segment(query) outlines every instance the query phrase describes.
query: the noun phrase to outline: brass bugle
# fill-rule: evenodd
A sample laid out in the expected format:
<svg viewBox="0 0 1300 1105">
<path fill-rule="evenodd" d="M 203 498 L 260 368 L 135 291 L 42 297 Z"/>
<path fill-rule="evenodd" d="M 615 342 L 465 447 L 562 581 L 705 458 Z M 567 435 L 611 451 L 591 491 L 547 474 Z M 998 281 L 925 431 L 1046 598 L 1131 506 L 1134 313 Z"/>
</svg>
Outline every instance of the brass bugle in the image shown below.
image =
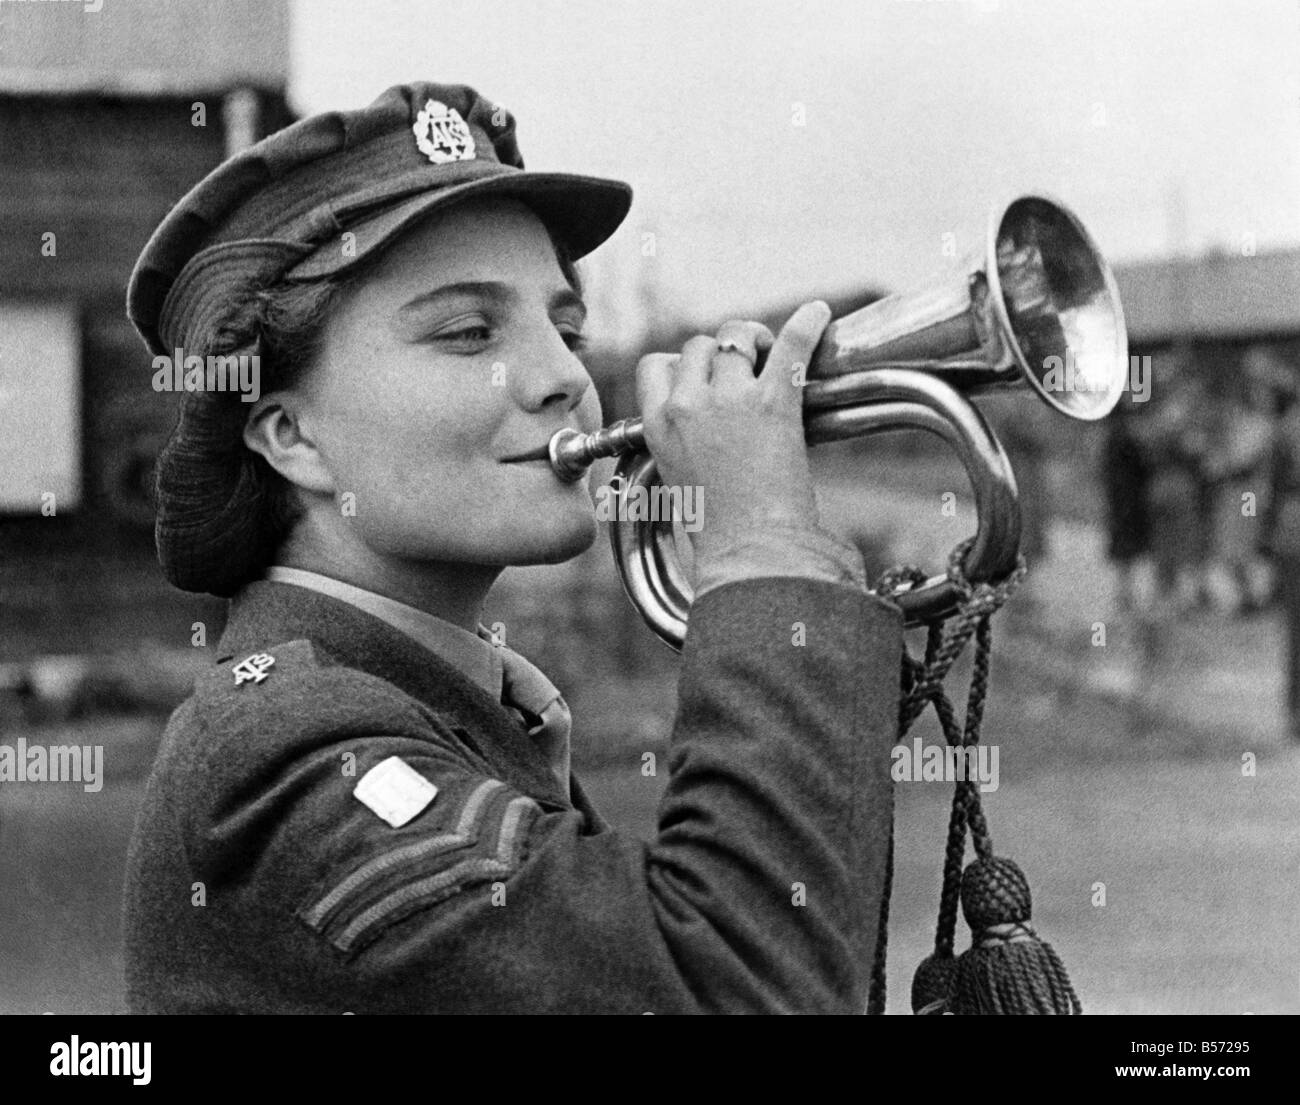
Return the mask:
<svg viewBox="0 0 1300 1105">
<path fill-rule="evenodd" d="M 977 506 L 977 533 L 963 564 L 966 577 L 975 582 L 1002 578 L 1015 568 L 1019 549 L 1020 515 L 1014 475 L 1000 442 L 968 396 L 994 388 L 1027 385 L 1054 409 L 1074 419 L 1102 419 L 1118 403 L 1128 375 L 1127 335 L 1114 275 L 1081 223 L 1064 205 L 1043 195 L 1025 195 L 993 210 L 983 248 L 964 265 L 921 290 L 888 296 L 828 324 L 807 369 L 803 405 L 806 439 L 810 445 L 891 430 L 917 427 L 939 435 L 955 449 L 969 476 Z M 629 597 L 662 640 L 680 649 L 693 593 L 676 559 L 671 520 L 613 522 L 611 536 L 616 563 Z M 615 492 L 621 499 L 659 480 L 640 419 L 633 417 L 586 435 L 568 428 L 555 434 L 548 447 L 552 467 L 561 480 L 576 481 L 598 458 L 619 456 Z M 896 595 L 909 626 L 930 622 L 950 614 L 962 597 L 957 584 L 939 575 Z"/>
</svg>

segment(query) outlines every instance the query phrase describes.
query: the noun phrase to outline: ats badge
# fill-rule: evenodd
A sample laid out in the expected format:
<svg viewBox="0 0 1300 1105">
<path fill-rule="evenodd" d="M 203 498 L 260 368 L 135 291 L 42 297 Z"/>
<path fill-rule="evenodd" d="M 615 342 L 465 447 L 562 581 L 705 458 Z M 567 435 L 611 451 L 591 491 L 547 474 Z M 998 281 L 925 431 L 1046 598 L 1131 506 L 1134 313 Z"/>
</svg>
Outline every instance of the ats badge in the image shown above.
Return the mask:
<svg viewBox="0 0 1300 1105">
<path fill-rule="evenodd" d="M 261 653 L 251 655 L 232 668 L 237 686 L 249 681 L 260 683 L 267 679 L 266 671 L 276 662 L 270 654 Z"/>
<path fill-rule="evenodd" d="M 430 98 L 417 116 L 416 122 L 412 128 L 418 149 L 433 163 L 440 164 L 473 159 L 475 155 L 475 145 L 473 137 L 465 121 L 456 109 Z"/>
</svg>

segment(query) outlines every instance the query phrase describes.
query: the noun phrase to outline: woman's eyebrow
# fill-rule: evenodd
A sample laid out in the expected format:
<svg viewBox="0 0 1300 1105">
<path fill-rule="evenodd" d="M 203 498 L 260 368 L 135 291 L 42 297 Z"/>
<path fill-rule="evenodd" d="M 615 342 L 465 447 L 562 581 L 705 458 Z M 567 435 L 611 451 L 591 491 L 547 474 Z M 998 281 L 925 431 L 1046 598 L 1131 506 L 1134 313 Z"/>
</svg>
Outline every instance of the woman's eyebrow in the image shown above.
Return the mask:
<svg viewBox="0 0 1300 1105">
<path fill-rule="evenodd" d="M 444 285 L 420 294 L 403 304 L 396 313 L 399 320 L 448 298 L 475 296 L 499 303 L 511 302 L 518 299 L 518 292 L 508 284 L 491 281 L 464 281 Z M 585 317 L 587 310 L 586 302 L 573 288 L 566 286 L 550 296 L 548 304 L 550 310 L 576 309 Z"/>
<path fill-rule="evenodd" d="M 414 297 L 399 308 L 396 315 L 400 318 L 434 304 L 441 300 L 458 296 L 474 296 L 499 302 L 504 302 L 514 299 L 516 293 L 506 284 L 488 281 L 465 281 L 443 285 Z"/>
</svg>

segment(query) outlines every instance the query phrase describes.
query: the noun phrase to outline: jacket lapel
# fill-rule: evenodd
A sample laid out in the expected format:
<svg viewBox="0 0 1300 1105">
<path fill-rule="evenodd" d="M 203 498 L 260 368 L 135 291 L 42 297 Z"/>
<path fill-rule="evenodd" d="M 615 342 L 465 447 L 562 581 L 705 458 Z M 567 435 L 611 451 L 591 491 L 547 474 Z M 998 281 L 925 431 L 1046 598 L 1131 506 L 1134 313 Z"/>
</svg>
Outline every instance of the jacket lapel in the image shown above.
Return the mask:
<svg viewBox="0 0 1300 1105">
<path fill-rule="evenodd" d="M 245 653 L 268 650 L 275 645 L 305 639 L 340 664 L 382 678 L 429 708 L 470 747 L 476 748 L 502 779 L 525 793 L 564 808 L 571 808 L 540 749 L 504 707 L 450 664 L 388 624 L 347 603 L 291 584 L 258 581 L 243 588 L 231 603 L 227 624 L 218 648 L 218 663 L 225 663 Z"/>
</svg>

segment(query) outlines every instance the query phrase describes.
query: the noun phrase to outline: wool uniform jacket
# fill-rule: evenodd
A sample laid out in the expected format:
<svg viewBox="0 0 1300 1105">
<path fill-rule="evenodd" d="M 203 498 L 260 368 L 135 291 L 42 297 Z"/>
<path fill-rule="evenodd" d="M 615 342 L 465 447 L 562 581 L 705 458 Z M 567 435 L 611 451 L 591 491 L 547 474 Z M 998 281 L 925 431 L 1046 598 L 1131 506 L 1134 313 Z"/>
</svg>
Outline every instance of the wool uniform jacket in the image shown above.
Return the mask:
<svg viewBox="0 0 1300 1105">
<path fill-rule="evenodd" d="M 128 1007 L 137 1013 L 496 1013 L 863 1012 L 877 929 L 892 811 L 889 754 L 897 729 L 902 616 L 895 606 L 850 587 L 804 579 L 768 578 L 725 584 L 701 596 L 691 611 L 657 836 L 649 845 L 608 827 L 573 779 L 569 796 L 516 717 L 458 670 L 385 623 L 341 601 L 288 584 L 255 582 L 235 597 L 216 662 L 169 721 L 144 797 L 129 855 L 124 903 Z M 386 788 L 406 822 L 394 825 L 353 793 L 372 770 L 396 757 L 400 779 Z M 236 675 L 249 656 L 259 658 L 261 680 Z"/>
</svg>

